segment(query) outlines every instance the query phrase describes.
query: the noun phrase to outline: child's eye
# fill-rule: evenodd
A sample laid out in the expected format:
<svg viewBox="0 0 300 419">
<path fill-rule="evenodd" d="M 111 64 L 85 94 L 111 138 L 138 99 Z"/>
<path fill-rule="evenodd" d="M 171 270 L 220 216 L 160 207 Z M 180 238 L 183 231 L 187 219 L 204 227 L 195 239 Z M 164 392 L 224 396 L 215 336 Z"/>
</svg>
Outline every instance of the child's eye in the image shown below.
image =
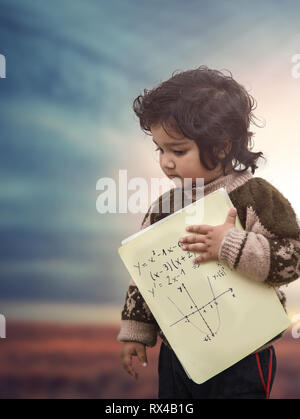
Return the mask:
<svg viewBox="0 0 300 419">
<path fill-rule="evenodd" d="M 181 155 L 185 154 L 185 151 L 173 150 L 173 153 L 176 155 Z M 154 150 L 157 151 L 163 152 L 163 150 L 159 147 L 158 147 Z"/>
<path fill-rule="evenodd" d="M 185 154 L 185 151 L 175 151 L 176 150 L 172 151 L 175 152 L 173 153 L 177 155 L 181 155 Z"/>
</svg>

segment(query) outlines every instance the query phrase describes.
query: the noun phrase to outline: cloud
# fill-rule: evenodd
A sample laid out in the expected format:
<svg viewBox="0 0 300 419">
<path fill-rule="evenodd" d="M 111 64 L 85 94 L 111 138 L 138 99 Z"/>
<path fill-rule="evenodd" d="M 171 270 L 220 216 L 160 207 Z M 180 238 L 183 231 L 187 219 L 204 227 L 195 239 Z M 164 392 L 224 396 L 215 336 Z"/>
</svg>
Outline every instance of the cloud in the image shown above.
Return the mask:
<svg viewBox="0 0 300 419">
<path fill-rule="evenodd" d="M 2 239 L 0 259 L 1 276 L 0 281 L 1 294 L 7 298 L 100 301 L 119 301 L 125 291 L 128 275 L 117 254 L 120 241 L 138 229 L 142 215 L 101 215 L 96 212 L 96 181 L 101 177 L 114 177 L 119 169 L 128 169 L 129 176 L 160 176 L 161 172 L 148 154 L 150 148 L 138 126 L 132 107 L 132 100 L 146 88 L 150 88 L 169 77 L 175 69 L 183 70 L 204 64 L 232 70 L 234 76 L 260 89 L 262 84 L 272 90 L 275 82 L 268 77 L 273 67 L 284 69 L 284 60 L 295 46 L 297 37 L 299 3 L 293 0 L 285 7 L 270 0 L 263 2 L 258 9 L 249 4 L 239 9 L 236 1 L 219 2 L 218 6 L 202 1 L 191 0 L 187 3 L 180 0 L 165 1 L 115 0 L 110 2 L 92 0 L 85 2 L 79 0 L 43 2 L 32 0 L 14 2 L 1 0 L 0 33 L 1 51 L 6 57 L 6 79 L 1 79 L 0 111 L 1 115 L 0 172 L 0 232 Z M 265 103 L 271 113 L 273 104 Z"/>
</svg>

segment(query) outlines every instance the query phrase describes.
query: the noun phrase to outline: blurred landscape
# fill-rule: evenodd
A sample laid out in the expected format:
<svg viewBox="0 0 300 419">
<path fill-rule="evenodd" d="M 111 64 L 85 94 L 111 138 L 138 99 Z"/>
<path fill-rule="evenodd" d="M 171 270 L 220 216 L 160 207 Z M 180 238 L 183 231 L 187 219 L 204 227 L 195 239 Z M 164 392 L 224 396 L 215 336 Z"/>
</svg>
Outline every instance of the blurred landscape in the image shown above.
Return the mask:
<svg viewBox="0 0 300 419">
<path fill-rule="evenodd" d="M 6 77 L 0 80 L 1 141 L 0 146 L 0 311 L 6 319 L 6 338 L 0 338 L 0 398 L 104 398 L 121 399 L 157 397 L 157 361 L 160 345 L 148 350 L 148 368 L 136 367 L 141 376 L 137 382 L 122 369 L 119 354 L 121 344 L 116 341 L 120 313 L 130 277 L 117 251 L 123 239 L 138 231 L 144 216 L 144 209 L 139 213 L 120 210 L 120 190 L 130 192 L 129 182 L 137 177 L 151 183 L 152 179 L 164 177 L 151 139 L 142 132 L 132 106 L 135 97 L 171 76 L 174 71 L 193 69 L 204 64 L 212 68 L 227 71 L 252 94 L 258 104 L 256 115 L 261 122 L 267 121 L 263 129 L 251 123 L 250 129 L 255 134 L 254 151 L 263 151 L 268 162 L 261 161 L 255 175 L 272 183 L 290 202 L 299 216 L 300 212 L 300 197 L 298 193 L 300 134 L 299 126 L 300 78 L 295 70 L 299 65 L 299 26 L 300 2 L 296 0 L 285 2 L 266 0 L 255 7 L 248 1 L 240 9 L 233 0 L 220 2 L 190 1 L 187 6 L 182 0 L 165 1 L 115 0 L 109 1 L 83 0 L 40 2 L 33 0 L 0 0 L 0 52 L 7 60 Z M 277 344 L 278 374 L 271 394 L 272 398 L 300 398 L 299 340 L 293 338 L 288 330 Z M 101 192 L 97 186 L 99 178 L 115 181 L 117 210 L 99 213 L 96 204 Z M 286 290 L 288 311 L 291 319 L 299 316 L 300 281 L 293 281 Z M 125 188 L 119 177 L 120 170 L 126 170 L 128 181 Z"/>
<path fill-rule="evenodd" d="M 116 339 L 119 330 L 118 326 L 60 324 L 56 323 L 8 321 L 6 327 L 7 334 L 5 339 L 0 339 L 0 398 L 106 398 L 119 399 L 142 398 L 157 398 L 157 364 L 160 345 L 160 339 L 155 348 L 148 349 L 148 368 L 142 368 L 135 359 L 136 370 L 140 373 L 137 382 L 123 370 L 120 363 L 119 353 L 121 345 Z M 277 374 L 270 398 L 300 398 L 300 381 L 299 340 L 293 338 L 289 329 L 280 341 L 275 345 L 277 357 Z"/>
</svg>

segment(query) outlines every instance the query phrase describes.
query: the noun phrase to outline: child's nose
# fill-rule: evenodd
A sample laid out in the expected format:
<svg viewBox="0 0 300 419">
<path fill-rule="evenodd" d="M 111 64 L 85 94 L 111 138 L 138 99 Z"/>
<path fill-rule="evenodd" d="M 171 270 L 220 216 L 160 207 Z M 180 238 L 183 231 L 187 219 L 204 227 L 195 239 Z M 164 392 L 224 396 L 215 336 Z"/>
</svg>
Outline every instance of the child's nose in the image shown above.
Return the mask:
<svg viewBox="0 0 300 419">
<path fill-rule="evenodd" d="M 173 159 L 167 158 L 164 161 L 164 167 L 168 169 L 173 169 L 175 167 L 175 163 L 171 160 Z"/>
</svg>

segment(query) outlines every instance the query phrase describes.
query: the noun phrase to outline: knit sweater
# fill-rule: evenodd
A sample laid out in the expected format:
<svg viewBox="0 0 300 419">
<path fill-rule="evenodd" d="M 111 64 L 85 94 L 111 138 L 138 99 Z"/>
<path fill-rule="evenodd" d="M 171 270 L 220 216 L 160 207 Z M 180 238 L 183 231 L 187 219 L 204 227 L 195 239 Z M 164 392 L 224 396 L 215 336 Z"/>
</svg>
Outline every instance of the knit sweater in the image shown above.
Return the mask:
<svg viewBox="0 0 300 419">
<path fill-rule="evenodd" d="M 235 208 L 244 230 L 240 230 L 234 227 L 229 230 L 224 237 L 219 250 L 218 260 L 222 263 L 253 280 L 264 282 L 269 286 L 274 288 L 284 308 L 286 300 L 284 293 L 278 288 L 295 280 L 300 276 L 300 223 L 289 201 L 273 186 L 262 178 L 254 177 L 249 170 L 239 173 L 233 171 L 203 186 L 202 192 L 204 196 L 222 187 L 225 188 Z M 125 298 L 125 302 L 121 317 L 121 328 L 116 340 L 123 342 L 128 341 L 136 341 L 151 347 L 156 344 L 158 334 L 168 347 L 168 342 L 161 330 L 133 280 L 131 279 Z M 170 199 L 170 208 L 172 213 L 177 210 L 173 189 L 160 196 L 150 207 L 143 220 L 141 228 L 144 229 L 170 214 L 161 212 L 163 199 Z M 281 337 L 283 332 L 261 348 L 265 348 Z M 192 203 L 195 199 L 196 190 L 193 186 L 192 191 Z"/>
</svg>

